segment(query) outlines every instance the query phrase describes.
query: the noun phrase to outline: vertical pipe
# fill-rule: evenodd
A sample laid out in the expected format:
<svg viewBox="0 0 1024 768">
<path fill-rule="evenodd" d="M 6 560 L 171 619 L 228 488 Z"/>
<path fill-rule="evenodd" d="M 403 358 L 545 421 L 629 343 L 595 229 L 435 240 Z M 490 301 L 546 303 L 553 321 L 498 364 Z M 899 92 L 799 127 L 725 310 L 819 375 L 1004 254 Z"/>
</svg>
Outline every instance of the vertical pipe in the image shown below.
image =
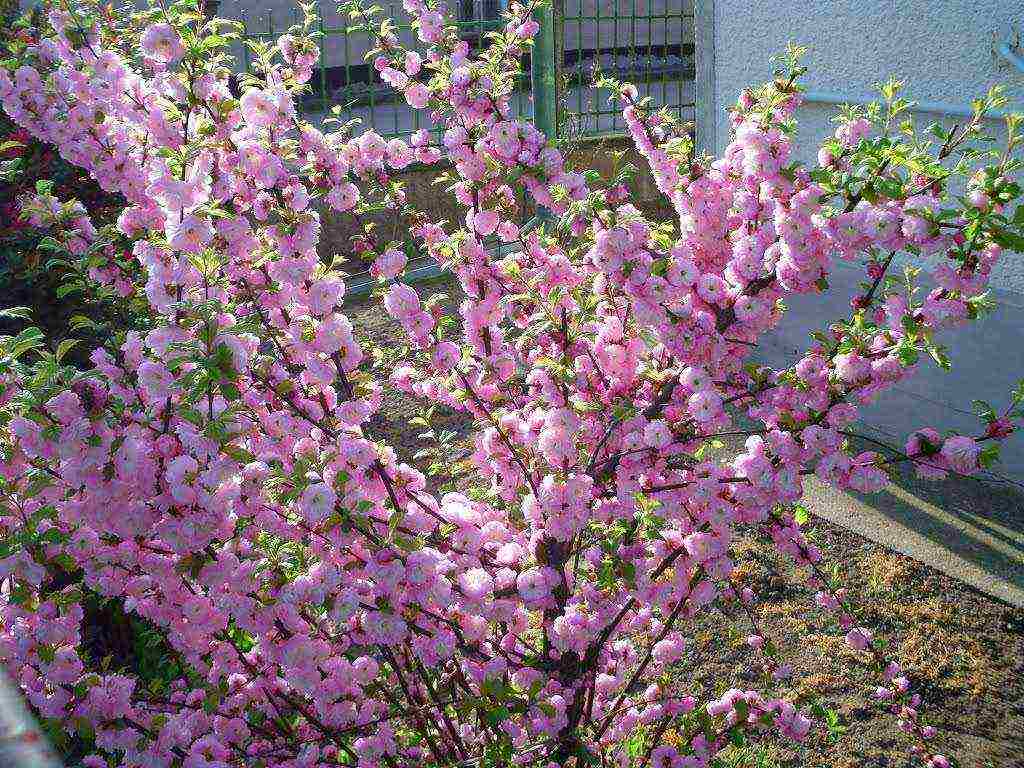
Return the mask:
<svg viewBox="0 0 1024 768">
<path fill-rule="evenodd" d="M 717 150 L 717 123 L 719 119 L 715 99 L 714 0 L 694 0 L 695 86 L 695 119 L 696 145 L 699 152 L 714 154 Z"/>
<path fill-rule="evenodd" d="M 669 105 L 668 102 L 668 84 L 669 70 L 667 66 L 670 33 L 669 26 L 669 5 L 672 0 L 664 0 L 662 27 L 662 36 L 660 72 L 662 98 L 661 102 L 661 106 L 667 109 Z"/>
<path fill-rule="evenodd" d="M 344 71 L 343 102 L 347 121 L 353 118 L 354 107 L 352 101 L 352 95 L 354 91 L 352 84 L 352 72 L 351 65 L 352 49 L 349 28 L 350 20 L 347 15 L 342 15 L 341 19 L 342 23 L 341 29 L 343 34 L 344 60 Z"/>
<path fill-rule="evenodd" d="M 251 38 L 249 32 L 248 21 L 243 7 L 241 20 L 242 28 L 240 41 L 245 71 L 250 73 L 251 63 L 250 51 L 248 43 Z"/>
<path fill-rule="evenodd" d="M 367 130 L 377 130 L 376 105 L 376 87 L 377 71 L 374 63 L 372 59 L 366 59 L 367 73 L 368 97 L 368 119 L 364 125 Z M 368 31 L 367 33 L 368 47 L 372 39 Z"/>
<path fill-rule="evenodd" d="M 393 131 L 392 136 L 396 137 L 402 134 L 400 119 L 400 115 L 404 112 L 404 101 L 401 91 L 392 89 L 390 101 L 392 105 L 393 119 Z M 397 10 L 394 4 L 389 6 L 389 17 L 393 19 L 397 18 Z"/>
<path fill-rule="evenodd" d="M 614 0 L 613 14 L 614 22 L 612 53 L 613 73 L 618 76 L 619 53 L 620 47 L 619 23 L 620 11 L 619 0 Z M 614 132 L 618 129 L 619 115 L 618 111 L 613 107 L 611 110 L 611 121 L 610 130 Z M 595 97 L 599 99 L 602 109 L 608 109 L 604 100 L 599 93 L 595 93 Z"/>
<path fill-rule="evenodd" d="M 1021 72 L 1024 72 L 1024 58 L 1016 52 L 1009 42 L 1003 42 L 998 46 L 997 51 L 1004 59 L 1015 67 Z"/>
<path fill-rule="evenodd" d="M 594 19 L 593 23 L 595 32 L 594 47 L 594 61 L 597 65 L 601 64 L 604 52 L 602 44 L 602 4 L 607 0 L 594 0 Z M 600 96 L 596 91 L 592 91 L 592 97 L 594 100 L 594 133 L 599 134 L 602 132 L 602 113 L 606 106 Z"/>
<path fill-rule="evenodd" d="M 319 72 L 321 99 L 321 110 L 326 118 L 328 110 L 327 76 L 326 72 L 327 64 L 326 59 L 327 51 L 324 20 L 323 21 L 322 4 L 317 4 L 317 11 L 319 59 Z"/>
<path fill-rule="evenodd" d="M 629 51 L 628 78 L 631 82 L 635 80 L 638 72 L 638 65 L 639 55 L 637 45 L 637 25 L 638 9 L 637 0 L 632 0 L 632 5 L 630 19 L 630 42 Z"/>
<path fill-rule="evenodd" d="M 640 95 L 650 97 L 652 102 L 652 109 L 657 105 L 654 102 L 654 89 L 652 83 L 652 66 L 654 30 L 653 20 L 654 16 L 653 0 L 646 0 L 647 31 L 645 69 L 643 78 L 644 88 Z"/>
<path fill-rule="evenodd" d="M 587 132 L 587 126 L 584 114 L 584 91 L 587 85 L 592 78 L 588 78 L 584 69 L 584 60 L 583 55 L 584 47 L 584 0 L 578 0 L 576 43 L 575 49 L 576 67 L 575 85 L 577 92 L 576 131 L 581 135 Z M 590 96 L 593 100 L 597 98 L 594 91 L 590 91 Z"/>
</svg>

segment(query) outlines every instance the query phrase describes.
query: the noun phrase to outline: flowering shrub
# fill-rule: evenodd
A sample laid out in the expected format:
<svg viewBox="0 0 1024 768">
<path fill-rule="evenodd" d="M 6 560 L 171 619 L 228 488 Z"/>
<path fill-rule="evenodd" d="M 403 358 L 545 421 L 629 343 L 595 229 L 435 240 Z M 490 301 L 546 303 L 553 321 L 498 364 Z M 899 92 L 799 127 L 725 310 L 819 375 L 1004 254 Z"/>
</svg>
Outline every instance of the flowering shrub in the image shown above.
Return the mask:
<svg viewBox="0 0 1024 768">
<path fill-rule="evenodd" d="M 389 21 L 355 7 L 346 10 L 377 37 L 374 66 L 415 107 L 430 107 L 446 127 L 441 148 L 420 131 L 408 142 L 305 123 L 293 107 L 313 64 L 308 23 L 253 51 L 257 66 L 232 95 L 226 51 L 235 29 L 184 0 L 126 17 L 102 17 L 73 6 L 50 12 L 53 33 L 0 73 L 2 107 L 18 124 L 127 201 L 114 226 L 94 228 L 74 203 L 40 194 L 24 207 L 68 252 L 92 255 L 124 242 L 142 276 L 134 287 L 112 266 L 89 273 L 98 290 L 136 289 L 146 300 L 145 324 L 95 350 L 89 372 L 70 370 L 31 331 L 2 342 L 4 587 L 0 655 L 37 712 L 79 740 L 86 765 L 217 767 L 635 764 L 705 767 L 730 743 L 774 737 L 800 741 L 833 721 L 822 705 L 793 703 L 777 643 L 757 629 L 758 594 L 731 581 L 736 537 L 763 535 L 800 566 L 816 602 L 878 678 L 877 701 L 892 711 L 918 761 L 943 768 L 911 682 L 872 634 L 801 531 L 803 477 L 866 493 L 880 489 L 893 462 L 914 462 L 925 475 L 969 474 L 988 464 L 1021 417 L 1022 390 L 1002 412 L 985 405 L 978 435 L 948 435 L 923 425 L 901 452 L 852 452 L 857 410 L 932 359 L 947 364 L 934 333 L 986 313 L 985 281 L 1004 250 L 1022 247 L 1017 118 L 1010 118 L 1005 152 L 973 150 L 985 110 L 1002 102 L 991 93 L 966 125 L 916 134 L 892 83 L 880 108 L 844 113 L 812 169 L 791 161 L 792 114 L 801 101 L 795 59 L 768 86 L 743 93 L 733 112 L 734 138 L 720 159 L 701 158 L 667 117 L 650 112 L 630 85 L 615 86 L 632 138 L 678 218 L 651 223 L 629 202 L 629 177 L 575 172 L 537 129 L 508 115 L 513 75 L 536 30 L 532 7 L 511 3 L 506 23 L 484 50 L 472 54 L 436 5 L 406 0 L 423 52 L 404 51 Z M 405 354 L 363 348 L 343 310 L 345 276 L 318 260 L 319 205 L 357 219 L 385 209 L 460 282 L 458 321 L 401 281 L 406 254 L 370 229 L 360 247 L 373 250 L 381 304 L 409 336 Z M 371 419 L 390 389 L 469 414 L 479 426 L 465 473 L 443 456 L 429 468 L 409 466 L 375 435 Z M 748 646 L 775 672 L 754 687 L 704 699 L 680 665 L 695 619 L 727 601 L 750 619 Z M 754 363 L 756 340 L 780 321 L 786 295 L 824 291 L 835 259 L 865 262 L 868 278 L 848 317 L 824 329 L 794 367 L 778 370 Z M 161 663 L 94 657 L 82 641 L 82 619 L 93 600 L 115 601 L 146 631 Z M 430 222 L 409 205 L 392 171 L 442 161 L 465 222 Z M 522 194 L 552 214 L 540 229 L 524 226 Z M 739 450 L 722 455 L 729 438 L 747 438 Z"/>
<path fill-rule="evenodd" d="M 49 236 L 47 229 L 31 225 L 40 221 L 23 210 L 22 203 L 38 194 L 52 198 L 54 206 L 66 205 L 65 218 L 74 218 L 77 211 L 89 215 L 79 217 L 82 225 L 91 228 L 90 220 L 105 222 L 115 218 L 123 202 L 118 195 L 105 194 L 84 170 L 64 162 L 51 146 L 40 143 L 26 130 L 14 124 L 5 115 L 0 114 L 0 204 L 0 290 L 9 302 L 30 304 L 37 322 L 56 335 L 72 325 L 80 332 L 90 330 L 88 337 L 99 344 L 106 326 L 98 321 L 113 314 L 109 303 L 93 287 L 87 275 L 89 266 L 84 258 L 84 241 L 77 239 L 71 244 L 75 251 L 69 253 Z M 3 8 L 0 19 L 13 25 L 14 31 L 6 41 L 11 53 L 17 54 L 38 42 L 38 37 L 26 22 L 15 22 Z M 93 264 L 99 264 L 98 255 L 93 257 Z M 127 319 L 122 312 L 119 321 Z"/>
</svg>

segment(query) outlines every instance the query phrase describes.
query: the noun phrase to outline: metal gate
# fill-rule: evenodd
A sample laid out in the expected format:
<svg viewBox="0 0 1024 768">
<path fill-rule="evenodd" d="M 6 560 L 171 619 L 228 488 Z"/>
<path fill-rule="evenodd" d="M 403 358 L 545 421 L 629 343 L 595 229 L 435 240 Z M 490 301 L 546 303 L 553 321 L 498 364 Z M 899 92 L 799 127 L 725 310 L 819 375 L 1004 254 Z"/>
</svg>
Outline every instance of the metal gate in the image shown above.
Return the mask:
<svg viewBox="0 0 1024 768">
<path fill-rule="evenodd" d="M 602 136 L 619 133 L 624 129 L 619 106 L 609 102 L 610 92 L 593 86 L 596 76 L 601 73 L 636 85 L 641 96 L 649 96 L 656 107 L 663 107 L 683 120 L 694 120 L 694 17 L 692 0 L 559 0 L 554 7 L 552 23 L 559 46 L 554 63 L 560 68 L 556 80 L 559 91 L 555 97 L 559 103 L 557 132 L 558 138 Z"/>
</svg>

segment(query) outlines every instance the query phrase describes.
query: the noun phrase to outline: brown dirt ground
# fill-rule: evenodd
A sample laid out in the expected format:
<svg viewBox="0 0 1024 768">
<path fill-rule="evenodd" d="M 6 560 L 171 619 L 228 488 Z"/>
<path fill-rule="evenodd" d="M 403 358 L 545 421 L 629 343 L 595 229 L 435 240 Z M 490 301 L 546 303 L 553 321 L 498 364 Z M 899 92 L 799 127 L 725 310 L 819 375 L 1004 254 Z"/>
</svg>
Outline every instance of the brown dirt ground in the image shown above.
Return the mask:
<svg viewBox="0 0 1024 768">
<path fill-rule="evenodd" d="M 1011 608 L 931 568 L 814 517 L 808 525 L 811 537 L 856 598 L 862 623 L 887 640 L 923 698 L 925 719 L 939 728 L 937 747 L 967 768 L 1024 768 L 1024 611 Z M 756 618 L 770 637 L 782 638 L 781 651 L 795 674 L 781 692 L 805 703 L 813 697 L 839 712 L 842 735 L 833 743 L 824 729 L 816 730 L 803 746 L 767 742 L 724 753 L 722 768 L 881 768 L 907 765 L 907 739 L 896 729 L 894 717 L 870 703 L 875 680 L 857 665 L 857 654 L 846 647 L 841 630 L 816 610 L 798 575 L 771 544 L 751 535 L 738 542 L 736 579 L 763 595 Z M 708 696 L 730 687 L 759 687 L 765 671 L 746 649 L 744 624 L 710 616 L 685 629 L 694 639 L 682 668 L 692 670 L 693 691 Z M 405 460 L 427 444 L 407 421 L 421 409 L 408 399 L 390 396 L 374 423 L 374 436 L 391 443 Z M 372 299 L 354 299 L 347 309 L 363 339 L 393 355 L 403 346 L 401 332 Z M 438 411 L 436 422 L 456 432 L 464 446 L 470 424 L 464 418 Z M 442 281 L 419 284 L 423 296 L 450 289 Z"/>
</svg>

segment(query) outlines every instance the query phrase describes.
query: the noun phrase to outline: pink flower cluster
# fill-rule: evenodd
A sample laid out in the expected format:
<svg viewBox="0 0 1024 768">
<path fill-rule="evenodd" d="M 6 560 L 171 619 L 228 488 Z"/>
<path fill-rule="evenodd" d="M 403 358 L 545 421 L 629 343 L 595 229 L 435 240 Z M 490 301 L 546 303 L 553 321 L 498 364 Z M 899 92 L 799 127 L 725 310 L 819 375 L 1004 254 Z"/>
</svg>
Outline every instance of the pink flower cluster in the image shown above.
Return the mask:
<svg viewBox="0 0 1024 768">
<path fill-rule="evenodd" d="M 53 33 L 0 76 L 0 103 L 13 119 L 127 201 L 116 227 L 144 274 L 144 327 L 94 351 L 89 376 L 58 380 L 12 362 L 1 380 L 3 530 L 25 544 L 1 562 L 0 656 L 37 712 L 95 740 L 87 765 L 310 768 L 463 764 L 506 753 L 515 765 L 555 766 L 588 756 L 627 766 L 642 726 L 648 764 L 704 768 L 736 737 L 810 739 L 818 726 L 813 711 L 792 704 L 788 665 L 778 663 L 766 687 L 709 697 L 685 675 L 697 620 L 724 605 L 740 605 L 755 620 L 756 596 L 734 584 L 739 535 L 767 536 L 807 574 L 808 586 L 853 650 L 881 666 L 880 692 L 925 761 L 941 768 L 915 695 L 825 574 L 792 513 L 807 476 L 859 493 L 879 490 L 895 460 L 915 462 L 925 473 L 976 471 L 1019 418 L 1011 409 L 974 438 L 921 429 L 897 458 L 850 448 L 860 407 L 905 378 L 934 348 L 934 331 L 970 321 L 985 308 L 978 296 L 1002 250 L 1000 207 L 1019 196 L 1007 153 L 983 168 L 966 207 L 947 192 L 945 179 L 876 174 L 881 192 L 843 186 L 876 134 L 865 120 L 844 123 L 813 170 L 792 163 L 790 123 L 800 97 L 792 84 L 743 97 L 734 114 L 734 137 L 719 160 L 705 161 L 684 152 L 671 124 L 646 112 L 630 87 L 621 88 L 625 123 L 676 215 L 668 227 L 648 221 L 616 179 L 606 185 L 574 169 L 546 137 L 511 112 L 513 77 L 537 27 L 530 8 L 515 3 L 488 48 L 474 52 L 431 4 L 406 0 L 423 53 L 404 49 L 388 24 L 365 12 L 378 42 L 372 60 L 382 78 L 444 129 L 439 147 L 422 131 L 406 140 L 313 127 L 294 106 L 315 59 L 312 41 L 289 32 L 235 99 L 213 35 L 197 47 L 194 18 L 171 9 L 142 33 L 142 63 L 125 58 L 117 28 L 52 11 Z M 750 351 L 782 315 L 785 296 L 822 290 L 836 258 L 865 261 L 869 282 L 848 320 L 828 328 L 790 369 L 759 366 Z M 371 262 L 383 307 L 410 339 L 408 354 L 368 349 L 345 312 L 346 276 L 318 254 L 322 215 L 343 216 L 363 226 L 357 251 Z M 431 466 L 407 464 L 381 432 L 379 413 L 395 389 L 461 413 L 477 427 L 461 458 L 453 447 Z M 128 664 L 101 665 L 85 651 L 83 605 L 110 599 L 158 635 L 169 663 L 149 679 Z M 434 223 L 414 210 L 394 174 L 444 158 L 461 221 Z M 461 294 L 454 317 L 400 280 L 412 252 L 431 256 L 454 274 Z M 62 223 L 70 253 L 103 246 L 73 205 L 41 197 L 24 205 L 36 224 Z M 936 287 L 922 295 L 885 280 L 896 250 L 934 255 Z M 369 217 L 384 209 L 408 242 L 379 242 Z M 524 200 L 553 214 L 549 225 L 530 230 Z M 765 655 L 772 646 L 755 625 L 748 650 Z"/>
</svg>

